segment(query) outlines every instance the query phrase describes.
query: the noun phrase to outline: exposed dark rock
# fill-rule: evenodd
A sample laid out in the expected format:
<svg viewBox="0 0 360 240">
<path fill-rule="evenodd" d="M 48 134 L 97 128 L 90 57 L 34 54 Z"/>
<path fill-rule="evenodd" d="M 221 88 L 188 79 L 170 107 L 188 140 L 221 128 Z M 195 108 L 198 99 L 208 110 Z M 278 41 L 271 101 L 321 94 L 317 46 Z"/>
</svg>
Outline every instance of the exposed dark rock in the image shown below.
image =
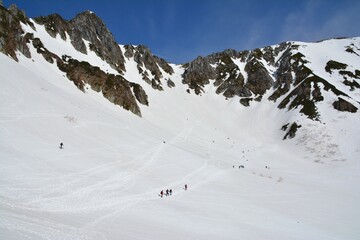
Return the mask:
<svg viewBox="0 0 360 240">
<path fill-rule="evenodd" d="M 340 95 L 348 97 L 348 95 L 341 91 L 324 79 L 318 76 L 314 75 L 314 76 L 309 77 L 304 80 L 299 84 L 297 86 L 294 90 L 285 97 L 278 107 L 281 108 L 285 108 L 291 100 L 291 102 L 288 108 L 292 109 L 296 108 L 300 106 L 301 108 L 300 112 L 303 113 L 313 120 L 319 120 L 319 114 L 315 103 L 321 101 L 324 99 L 320 91 L 319 84 L 322 84 L 325 91 L 332 91 L 335 95 L 339 96 Z M 311 85 L 315 88 L 311 91 Z"/>
<path fill-rule="evenodd" d="M 296 100 L 308 98 L 310 99 L 309 85 L 305 83 L 299 84 L 311 74 L 311 70 L 307 68 L 304 64 L 308 62 L 304 59 L 304 55 L 298 52 L 294 54 L 291 52 L 298 47 L 287 46 L 288 47 L 279 60 L 277 64 L 279 67 L 275 73 L 275 77 L 276 81 L 274 85 L 276 89 L 273 93 L 268 99 L 275 101 L 281 96 L 287 94 L 292 86 L 297 86 L 298 89 L 291 93 L 290 92 L 290 97 L 298 94 L 302 95 Z M 289 99 L 287 96 L 279 105 L 279 108 L 283 108 L 288 103 Z M 317 96 L 320 94 L 316 91 L 313 95 Z M 296 85 L 300 84 L 300 86 Z"/>
<path fill-rule="evenodd" d="M 143 88 L 139 85 L 137 84 L 133 84 L 132 82 L 133 91 L 136 98 L 140 103 L 147 106 L 149 105 L 148 98 L 147 94 L 146 93 Z"/>
<path fill-rule="evenodd" d="M 126 45 L 124 46 L 125 50 L 124 56 L 128 58 L 128 59 L 134 56 L 135 48 L 133 45 Z"/>
<path fill-rule="evenodd" d="M 72 28 L 69 33 L 71 39 L 71 43 L 77 51 L 81 52 L 82 53 L 87 54 L 87 48 L 83 40 L 81 32 L 78 29 Z M 110 65 L 112 66 L 111 63 Z"/>
<path fill-rule="evenodd" d="M 156 56 L 152 54 L 150 50 L 145 46 L 141 45 L 137 46 L 129 45 L 124 45 L 125 51 L 124 56 L 129 59 L 133 57 L 135 62 L 137 63 L 137 68 L 142 77 L 143 80 L 150 85 L 155 89 L 159 90 L 163 90 L 161 79 L 163 78 L 162 70 L 170 75 L 172 75 L 174 72 L 173 68 L 163 59 Z M 150 80 L 150 73 L 153 76 Z"/>
<path fill-rule="evenodd" d="M 332 60 L 328 61 L 326 65 L 325 70 L 331 74 L 332 72 L 332 70 L 346 69 L 347 65 L 348 64 L 344 64 L 336 61 L 335 61 Z"/>
<path fill-rule="evenodd" d="M 54 60 L 61 61 L 62 61 L 57 55 L 50 52 L 45 48 L 43 44 L 39 38 L 34 38 L 32 41 L 33 46 L 37 49 L 37 53 L 42 54 L 42 55 L 45 59 L 47 61 L 52 64 L 53 62 L 54 64 Z"/>
<path fill-rule="evenodd" d="M 108 63 L 112 67 L 120 73 L 125 70 L 124 59 L 120 48 L 114 38 L 101 19 L 94 14 L 87 11 L 74 16 L 76 17 L 69 21 L 64 20 L 61 16 L 54 14 L 48 16 L 35 18 L 34 20 L 39 24 L 44 25 L 47 32 L 54 38 L 58 33 L 64 41 L 66 38 L 66 33 L 70 35 L 71 42 L 75 49 L 85 54 L 87 53 L 87 49 L 83 39 L 84 39 L 90 42 L 90 50 L 94 51 L 98 56 Z"/>
<path fill-rule="evenodd" d="M 92 89 L 98 92 L 102 92 L 105 98 L 106 98 L 113 103 L 119 105 L 125 109 L 130 111 L 139 116 L 141 116 L 140 109 L 136 102 L 136 98 L 141 104 L 148 105 L 147 96 L 141 86 L 137 84 L 129 82 L 121 76 L 119 75 L 108 74 L 102 71 L 100 68 L 92 66 L 86 62 L 80 62 L 70 58 L 67 62 L 61 63 L 58 62 L 59 69 L 66 72 L 68 78 L 80 89 L 84 92 L 84 87 L 86 83 L 90 85 Z M 134 97 L 133 92 L 135 95 Z"/>
<path fill-rule="evenodd" d="M 360 81 L 360 71 L 356 69 L 354 73 L 350 71 L 346 70 L 340 70 L 338 73 L 342 76 L 344 80 L 343 83 L 347 86 L 349 86 L 351 91 L 353 91 L 357 88 L 360 88 L 360 86 L 358 82 L 354 79 L 359 79 Z"/>
<path fill-rule="evenodd" d="M 8 10 L 2 6 L 0 6 L 0 51 L 7 55 L 11 57 L 18 62 L 18 59 L 16 55 L 16 51 L 19 50 L 22 54 L 28 58 L 32 57 L 31 56 L 27 43 L 29 42 L 30 35 L 23 36 L 24 32 L 21 27 L 20 22 L 27 24 L 32 27 L 34 27 L 32 23 L 28 20 L 24 12 L 18 9 L 15 5 L 11 5 Z"/>
<path fill-rule="evenodd" d="M 311 94 L 312 94 L 312 98 L 314 100 L 312 101 L 319 102 L 324 100 L 324 97 L 322 96 L 320 88 L 317 82 L 313 82 L 313 88 L 314 88 Z"/>
<path fill-rule="evenodd" d="M 340 69 L 339 74 L 343 76 L 346 81 L 348 78 L 352 78 L 359 79 L 359 76 L 358 76 L 350 71 L 342 70 L 341 71 Z"/>
<path fill-rule="evenodd" d="M 247 88 L 255 94 L 263 95 L 266 91 L 267 90 L 271 88 L 274 83 L 273 79 L 272 78 L 269 74 L 269 73 L 263 65 L 263 64 L 254 58 L 246 64 L 245 69 L 248 75 L 248 79 L 246 84 L 245 85 Z"/>
<path fill-rule="evenodd" d="M 187 68 L 184 72 L 182 76 L 183 78 L 183 83 L 188 85 L 190 89 L 194 89 L 196 94 L 199 94 L 203 92 L 203 88 L 205 85 L 210 83 L 208 79 L 214 79 L 216 78 L 216 74 L 213 68 L 207 59 L 199 56 L 193 61 L 189 63 Z"/>
<path fill-rule="evenodd" d="M 25 24 L 30 26 L 31 28 L 35 29 L 34 25 L 33 24 L 27 17 L 24 11 L 19 9 L 15 4 L 11 4 L 8 9 L 12 16 L 13 16 L 20 21 Z"/>
<path fill-rule="evenodd" d="M 164 77 L 160 69 L 161 68 L 170 75 L 174 73 L 172 67 L 163 59 L 154 56 L 148 48 L 142 45 L 136 47 L 126 46 L 126 57 L 132 57 L 133 55 L 135 61 L 138 65 L 137 67 L 140 74 L 142 74 L 144 80 L 148 83 L 155 89 L 159 90 L 163 90 L 162 85 L 161 79 Z M 153 77 L 150 81 L 149 77 L 149 73 L 146 71 L 150 71 Z"/>
<path fill-rule="evenodd" d="M 242 61 L 245 61 L 245 57 L 246 58 L 249 51 L 239 52 L 233 49 L 227 49 L 222 52 L 219 52 L 211 54 L 206 57 L 207 61 L 211 64 L 215 64 L 218 63 L 223 60 L 226 62 L 228 60 L 223 58 L 241 58 Z"/>
<path fill-rule="evenodd" d="M 239 67 L 233 62 L 230 56 L 225 53 L 221 56 L 220 61 L 216 69 L 217 75 L 216 81 L 214 83 L 215 86 L 219 86 L 216 91 L 217 94 L 224 92 L 223 95 L 228 98 L 230 98 L 236 95 L 242 97 L 246 97 L 251 96 L 251 92 L 246 88 L 244 86 L 244 78 L 240 71 Z"/>
<path fill-rule="evenodd" d="M 359 56 L 359 54 L 358 54 L 354 51 L 353 47 L 349 46 L 348 46 L 345 51 L 356 55 Z"/>
<path fill-rule="evenodd" d="M 274 56 L 278 56 L 281 52 L 287 50 L 285 51 L 289 51 L 289 48 L 296 49 L 297 49 L 297 46 L 292 45 L 290 42 L 283 42 L 281 43 L 277 46 L 275 47 L 273 53 L 274 51 Z M 278 66 L 278 62 L 279 62 L 281 58 L 275 63 L 275 66 Z M 282 54 L 282 58 L 284 55 L 285 54 Z"/>
<path fill-rule="evenodd" d="M 357 109 L 359 109 L 352 104 L 345 100 L 345 99 L 338 97 L 338 100 L 333 102 L 333 107 L 338 110 L 341 111 L 345 111 L 353 113 L 357 112 Z"/>
<path fill-rule="evenodd" d="M 300 84 L 289 94 L 287 96 L 279 105 L 278 107 L 281 108 L 285 108 L 288 104 L 290 101 L 289 109 L 293 109 L 299 107 L 300 105 L 301 109 L 300 112 L 305 114 L 306 115 L 311 119 L 316 120 L 320 120 L 318 119 L 319 115 L 317 109 L 314 102 L 317 100 L 315 98 L 311 99 L 311 84 L 312 82 L 318 80 L 316 79 L 309 78 L 305 81 L 304 81 Z M 317 94 L 316 92 L 315 95 Z"/>
<path fill-rule="evenodd" d="M 246 107 L 250 106 L 250 102 L 254 99 L 252 98 L 241 98 L 240 101 L 241 104 Z"/>
<path fill-rule="evenodd" d="M 119 72 L 121 72 L 125 70 L 124 60 L 122 52 L 119 46 L 110 31 L 106 27 L 102 20 L 97 16 L 93 13 L 86 11 L 75 16 L 70 22 L 71 28 L 80 33 L 82 38 L 92 43 L 92 49 L 96 54 L 107 62 L 115 69 Z"/>
<path fill-rule="evenodd" d="M 287 49 L 287 51 L 286 51 L 278 62 L 278 66 L 279 66 L 275 73 L 275 78 L 276 80 L 274 84 L 273 88 L 277 88 L 276 89 L 273 93 L 268 99 L 274 101 L 276 101 L 279 97 L 283 95 L 289 91 L 292 83 L 294 80 L 291 73 L 293 69 L 293 67 L 291 63 L 292 56 L 291 49 Z"/>
<path fill-rule="evenodd" d="M 131 85 L 125 79 L 118 75 L 116 75 L 108 74 L 104 85 L 103 86 L 101 91 L 106 98 L 113 103 L 123 107 L 124 109 L 128 110 L 141 117 L 141 114 L 140 109 L 137 104 L 134 96 L 131 90 Z"/>
<path fill-rule="evenodd" d="M 50 14 L 52 15 L 38 17 L 34 19 L 34 21 L 41 25 L 44 25 L 45 29 L 48 33 L 51 36 L 55 38 L 58 34 L 63 40 L 67 40 L 67 36 L 66 33 L 68 33 L 72 44 L 76 50 L 82 53 L 87 54 L 87 49 L 85 44 L 82 38 L 83 38 L 81 32 L 77 29 L 72 26 L 69 22 L 63 19 L 60 15 L 56 14 Z"/>
<path fill-rule="evenodd" d="M 61 17 L 60 15 L 56 14 L 51 14 L 51 15 L 44 17 L 39 17 L 34 19 L 37 23 L 44 26 L 49 35 L 55 38 L 58 33 L 62 39 L 65 40 L 67 39 L 66 34 L 66 32 L 69 32 L 69 29 L 68 22 Z"/>
<path fill-rule="evenodd" d="M 263 59 L 271 65 L 275 65 L 275 55 L 273 50 L 272 47 L 268 46 L 269 47 L 265 47 L 263 51 L 264 51 L 263 55 Z"/>
<path fill-rule="evenodd" d="M 359 89 L 360 88 L 360 84 L 356 81 L 354 80 L 352 81 L 346 80 L 342 82 L 344 83 L 343 84 L 350 87 L 350 90 L 353 91 L 357 88 Z"/>
<path fill-rule="evenodd" d="M 154 55 L 154 58 L 157 64 L 167 73 L 171 75 L 175 72 L 174 71 L 173 69 L 165 60 Z"/>
<path fill-rule="evenodd" d="M 312 72 L 303 65 L 307 62 L 300 53 L 293 55 L 292 50 L 297 50 L 298 46 L 290 43 L 286 42 L 274 47 L 266 47 L 263 49 L 256 49 L 252 51 L 246 51 L 240 52 L 230 49 L 204 57 L 199 57 L 188 64 L 184 64 L 185 70 L 183 77 L 183 83 L 188 84 L 190 89 L 194 89 L 196 94 L 200 94 L 203 90 L 204 85 L 209 84 L 211 79 L 215 79 L 213 84 L 217 87 L 216 94 L 223 94 L 227 99 L 235 96 L 246 97 L 240 101 L 246 106 L 250 102 L 248 98 L 253 94 L 257 96 L 257 100 L 261 100 L 266 91 L 270 90 L 272 87 L 276 89 L 269 99 L 274 101 L 288 92 L 293 84 L 297 84 L 306 78 Z M 247 80 L 241 73 L 240 69 L 234 61 L 235 59 L 245 64 L 245 71 L 247 74 Z M 271 66 L 279 66 L 277 71 L 272 75 L 263 64 L 264 61 Z M 281 53 L 282 55 L 276 63 L 275 57 Z M 292 77 L 292 72 L 295 72 L 295 78 Z"/>
<path fill-rule="evenodd" d="M 175 87 L 175 83 L 170 79 L 167 79 L 167 85 L 170 89 L 171 88 Z"/>
<path fill-rule="evenodd" d="M 288 138 L 294 138 L 299 127 L 300 129 L 301 125 L 299 125 L 295 122 L 293 122 L 291 126 L 290 127 L 290 128 L 283 138 L 283 140 L 287 139 Z M 289 123 L 287 124 L 283 126 L 282 125 L 282 130 L 285 131 L 287 130 Z"/>
</svg>

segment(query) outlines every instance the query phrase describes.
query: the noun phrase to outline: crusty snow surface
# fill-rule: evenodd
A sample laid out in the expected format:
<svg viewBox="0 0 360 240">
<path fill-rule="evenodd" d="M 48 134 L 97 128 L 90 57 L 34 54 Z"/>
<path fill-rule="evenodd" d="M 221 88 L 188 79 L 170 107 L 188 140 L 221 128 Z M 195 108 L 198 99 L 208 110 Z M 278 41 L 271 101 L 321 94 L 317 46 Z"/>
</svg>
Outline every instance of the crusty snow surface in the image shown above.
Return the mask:
<svg viewBox="0 0 360 240">
<path fill-rule="evenodd" d="M 112 104 L 89 87 L 84 94 L 56 68 L 56 64 L 49 64 L 32 49 L 32 60 L 19 55 L 19 63 L 0 53 L 0 239 L 28 239 L 79 239 L 113 240 L 118 239 L 207 239 L 259 239 L 354 240 L 360 237 L 360 167 L 359 114 L 341 113 L 331 108 L 331 101 L 322 103 L 320 110 L 330 119 L 324 123 L 310 121 L 294 111 L 278 110 L 273 102 L 263 101 L 245 109 L 235 98 L 228 100 L 214 93 L 214 88 L 208 85 L 202 97 L 187 93 L 179 77 L 183 69 L 174 65 L 176 73 L 172 78 L 177 87 L 160 92 L 142 83 L 149 96 L 150 107 L 141 106 L 142 118 Z M 284 132 L 279 129 L 284 123 L 300 120 L 302 125 L 296 138 L 283 141 Z M 45 46 L 57 40 L 64 50 L 68 42 L 48 37 L 38 29 Z M 137 82 L 140 78 L 135 72 L 130 70 L 125 74 L 127 79 Z M 173 189 L 172 196 L 159 197 L 160 190 Z M 127 59 L 128 70 L 135 66 L 131 59 Z M 94 55 L 87 58 L 94 63 L 99 62 Z M 64 149 L 59 148 L 60 141 L 64 143 Z M 186 183 L 189 190 L 183 190 Z"/>
</svg>

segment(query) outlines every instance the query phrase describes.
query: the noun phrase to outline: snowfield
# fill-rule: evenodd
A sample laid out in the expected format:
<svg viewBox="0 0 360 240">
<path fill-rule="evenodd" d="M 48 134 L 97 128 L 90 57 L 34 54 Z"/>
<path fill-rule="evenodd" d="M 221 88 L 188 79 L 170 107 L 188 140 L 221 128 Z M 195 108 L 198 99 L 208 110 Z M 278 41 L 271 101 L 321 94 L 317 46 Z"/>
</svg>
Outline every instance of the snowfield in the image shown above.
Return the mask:
<svg viewBox="0 0 360 240">
<path fill-rule="evenodd" d="M 354 240 L 360 237 L 360 147 L 359 114 L 341 113 L 331 109 L 331 102 L 322 102 L 319 111 L 329 117 L 329 121 L 320 123 L 309 120 L 295 111 L 279 110 L 271 101 L 254 102 L 249 108 L 242 107 L 236 98 L 226 100 L 209 85 L 203 95 L 188 94 L 180 79 L 183 69 L 174 65 L 176 73 L 172 79 L 177 87 L 160 92 L 152 90 L 146 83 L 141 83 L 149 97 L 150 107 L 141 106 L 142 119 L 112 104 L 89 87 L 84 94 L 56 68 L 56 64 L 50 65 L 32 49 L 32 60 L 19 55 L 19 63 L 0 53 L 0 213 L 0 238 L 9 240 L 26 239 L 77 240 L 153 239 L 202 240 L 215 239 L 332 240 Z M 296 138 L 283 141 L 284 133 L 279 127 L 291 121 L 300 121 L 302 126 Z M 71 55 L 67 42 L 58 39 L 46 40 L 44 31 L 37 27 L 41 39 L 55 49 L 61 41 L 61 48 Z M 160 190 L 173 189 L 172 196 L 159 197 Z M 141 79 L 133 70 L 126 73 L 126 79 Z M 136 69 L 134 63 L 127 59 L 127 69 Z M 88 57 L 90 62 L 98 62 L 96 55 Z M 63 141 L 64 149 L 58 147 Z M 189 190 L 183 190 L 186 183 Z"/>
</svg>

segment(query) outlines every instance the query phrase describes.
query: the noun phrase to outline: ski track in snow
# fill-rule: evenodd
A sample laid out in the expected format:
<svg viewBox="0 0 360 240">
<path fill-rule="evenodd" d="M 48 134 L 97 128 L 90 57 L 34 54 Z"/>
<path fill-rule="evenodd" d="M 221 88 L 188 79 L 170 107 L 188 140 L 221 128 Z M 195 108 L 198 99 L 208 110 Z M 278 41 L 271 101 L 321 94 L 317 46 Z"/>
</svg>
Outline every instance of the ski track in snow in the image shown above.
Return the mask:
<svg viewBox="0 0 360 240">
<path fill-rule="evenodd" d="M 83 171 L 59 177 L 59 179 L 50 178 L 43 181 L 51 180 L 55 182 L 61 182 L 62 184 L 51 185 L 48 189 L 44 189 L 46 193 L 38 196 L 36 200 L 27 203 L 30 205 L 38 205 L 43 209 L 47 209 L 47 211 L 66 211 L 70 212 L 98 210 L 104 208 L 108 208 L 116 206 L 124 205 L 124 203 L 131 204 L 135 204 L 141 200 L 148 199 L 157 199 L 158 189 L 129 197 L 123 197 L 115 199 L 116 201 L 105 205 L 97 203 L 89 206 L 84 204 L 80 207 L 71 208 L 61 205 L 56 207 L 56 205 L 52 207 L 52 202 L 65 202 L 74 198 L 83 196 L 87 196 L 101 190 L 102 192 L 106 189 L 111 190 L 115 190 L 119 193 L 125 192 L 132 187 L 132 183 L 153 164 L 162 152 L 170 145 L 176 144 L 177 141 L 183 141 L 191 133 L 191 129 L 185 128 L 174 138 L 169 142 L 165 144 L 161 143 L 140 156 L 132 162 L 130 167 L 131 173 L 126 176 L 115 176 L 95 183 L 91 185 L 77 186 L 78 183 L 87 183 L 94 175 L 103 174 L 115 167 L 123 167 L 122 165 L 118 166 L 119 161 L 109 164 L 105 164 Z M 196 182 L 192 180 L 194 177 L 201 178 L 206 176 L 201 176 L 201 172 L 205 170 L 210 165 L 209 161 L 205 161 L 202 166 L 175 182 L 169 182 L 168 185 L 180 188 L 184 182 Z M 95 138 L 90 137 L 82 133 L 77 128 L 76 133 L 96 142 L 100 147 L 90 151 L 104 151 L 103 146 L 113 152 L 116 157 L 118 154 L 115 148 L 103 142 L 99 141 Z M 77 153 L 61 155 L 61 157 L 67 157 L 80 156 L 85 152 L 75 152 Z M 50 197 L 67 189 L 71 189 L 70 193 L 55 197 Z M 184 164 L 182 163 L 161 165 L 158 168 L 176 167 L 177 164 Z M 192 186 L 194 188 L 202 182 Z M 45 205 L 50 205 L 48 209 Z M 207 170 L 205 175 L 208 175 Z"/>
</svg>

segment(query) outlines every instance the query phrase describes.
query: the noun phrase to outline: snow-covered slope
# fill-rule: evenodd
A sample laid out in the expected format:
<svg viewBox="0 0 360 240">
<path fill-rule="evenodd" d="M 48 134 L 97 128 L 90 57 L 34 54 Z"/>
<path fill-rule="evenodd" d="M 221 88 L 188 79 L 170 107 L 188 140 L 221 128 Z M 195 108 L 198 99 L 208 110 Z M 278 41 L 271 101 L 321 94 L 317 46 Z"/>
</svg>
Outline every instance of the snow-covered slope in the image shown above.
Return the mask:
<svg viewBox="0 0 360 240">
<path fill-rule="evenodd" d="M 149 106 L 140 105 L 142 118 L 113 104 L 86 84 L 83 93 L 59 69 L 56 63 L 48 63 L 33 45 L 28 44 L 31 58 L 16 51 L 18 62 L 0 53 L 0 213 L 0 239 L 222 239 L 333 239 L 356 240 L 360 234 L 360 209 L 358 205 L 360 198 L 360 188 L 357 183 L 360 179 L 360 148 L 359 113 L 339 112 L 331 107 L 336 98 L 331 91 L 321 91 L 324 101 L 317 102 L 317 109 L 321 114 L 320 122 L 312 120 L 295 109 L 278 109 L 278 104 L 288 96 L 280 96 L 276 103 L 267 100 L 273 92 L 267 91 L 260 102 L 253 101 L 248 107 L 241 106 L 238 96 L 226 99 L 215 93 L 217 89 L 213 84 L 205 84 L 201 95 L 193 94 L 188 85 L 182 84 L 185 66 L 171 64 L 174 73 L 170 74 L 160 67 L 164 91 L 154 90 L 153 86 L 144 81 L 134 56 L 125 57 L 123 77 L 127 80 L 141 85 L 149 100 Z M 349 45 L 353 40 L 345 42 L 299 43 L 298 51 L 306 57 L 306 65 L 316 75 L 328 79 L 330 74 L 322 67 L 331 59 L 348 65 L 346 69 L 353 72 L 359 68 L 358 58 L 353 59 L 333 53 L 322 54 L 331 44 Z M 88 62 L 104 71 L 113 71 L 110 66 L 88 50 L 88 54 L 79 53 L 72 46 L 70 41 L 51 37 L 34 22 L 36 31 L 22 24 L 23 29 L 39 38 L 48 50 L 60 56 L 65 54 L 79 60 Z M 295 138 L 283 140 L 284 132 L 280 128 L 285 124 L 294 122 L 301 124 Z M 354 105 L 359 103 L 359 89 L 343 88 Z M 341 81 L 336 82 L 337 69 L 331 73 L 331 83 L 341 89 Z M 234 56 L 239 72 L 245 72 L 244 62 Z M 159 197 L 160 190 L 173 189 L 172 196 Z M 176 87 L 165 84 L 170 79 Z M 150 78 L 155 76 L 148 70 Z M 62 141 L 64 149 L 58 147 Z M 189 190 L 183 190 L 186 183 Z M 148 68 L 143 64 L 144 71 Z"/>
<path fill-rule="evenodd" d="M 224 239 L 301 239 L 356 239 L 359 234 L 360 211 L 357 204 L 360 199 L 360 188 L 355 184 L 359 179 L 359 147 L 357 138 L 343 142 L 333 138 L 342 137 L 329 132 L 323 132 L 309 121 L 309 131 L 299 139 L 313 140 L 317 130 L 321 135 L 322 142 L 313 142 L 321 147 L 331 139 L 342 149 L 350 145 L 351 153 L 343 155 L 340 150 L 336 159 L 322 156 L 321 164 L 315 161 L 319 157 L 291 141 L 281 141 L 281 132 L 275 128 L 273 122 L 286 121 L 287 112 L 275 111 L 273 103 L 261 104 L 252 108 L 239 108 L 237 102 L 222 101 L 218 95 L 197 96 L 188 94 L 180 88 L 175 88 L 171 91 L 155 92 L 150 97 L 154 103 L 152 108 L 145 108 L 142 119 L 110 103 L 98 93 L 89 90 L 85 93 L 80 91 L 58 71 L 57 66 L 47 64 L 42 57 L 31 60 L 20 56 L 19 63 L 1 54 L 1 112 L 0 116 L 1 206 L 0 232 L 3 239 Z M 331 129 L 342 126 L 338 131 L 346 136 L 354 137 L 350 132 L 359 133 L 345 113 L 338 116 Z M 158 195 L 160 190 L 173 188 L 173 195 L 161 199 Z M 64 149 L 59 149 L 59 142 L 64 142 Z M 186 192 L 183 188 L 185 183 L 190 187 Z"/>
</svg>

